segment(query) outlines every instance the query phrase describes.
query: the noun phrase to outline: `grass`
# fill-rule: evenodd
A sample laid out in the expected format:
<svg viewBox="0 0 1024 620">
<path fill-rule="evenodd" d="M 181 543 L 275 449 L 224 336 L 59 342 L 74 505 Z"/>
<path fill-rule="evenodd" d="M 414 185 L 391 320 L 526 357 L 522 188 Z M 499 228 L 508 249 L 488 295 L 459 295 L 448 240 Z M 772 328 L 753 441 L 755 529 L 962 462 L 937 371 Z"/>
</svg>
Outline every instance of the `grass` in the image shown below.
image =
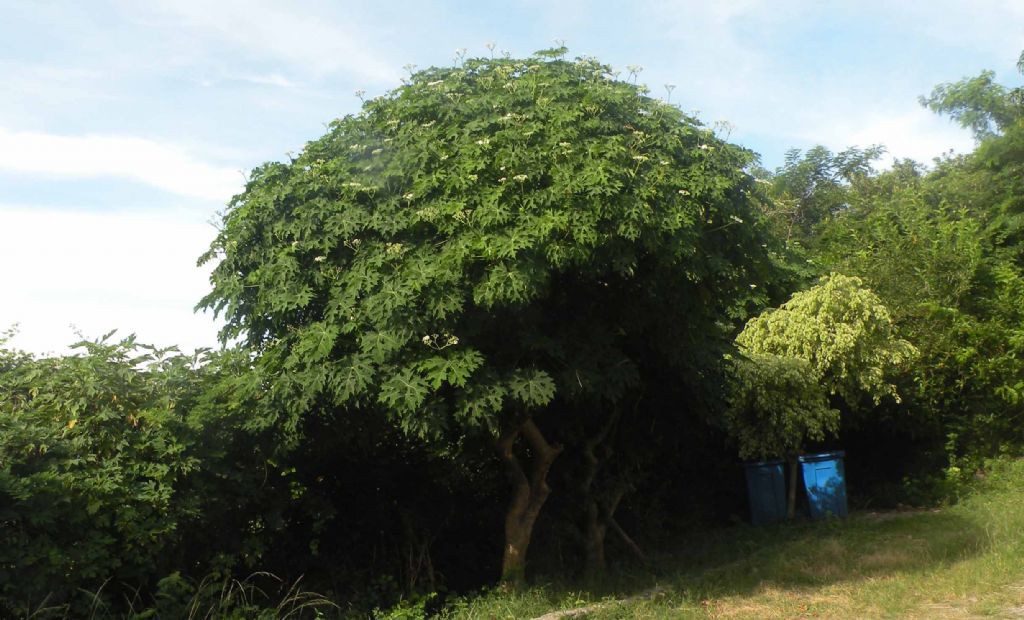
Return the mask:
<svg viewBox="0 0 1024 620">
<path fill-rule="evenodd" d="M 603 602 L 597 609 L 574 617 L 578 619 L 685 618 L 769 619 L 774 618 L 1024 618 L 1024 461 L 995 462 L 967 498 L 954 506 L 939 509 L 885 513 L 861 512 L 841 521 L 801 522 L 761 528 L 737 527 L 698 535 L 664 554 L 649 572 L 620 574 L 598 588 L 582 589 L 548 585 L 510 594 L 495 592 L 455 602 L 444 614 L 447 618 L 473 620 L 536 618 L 553 611 L 577 608 Z"/>
</svg>

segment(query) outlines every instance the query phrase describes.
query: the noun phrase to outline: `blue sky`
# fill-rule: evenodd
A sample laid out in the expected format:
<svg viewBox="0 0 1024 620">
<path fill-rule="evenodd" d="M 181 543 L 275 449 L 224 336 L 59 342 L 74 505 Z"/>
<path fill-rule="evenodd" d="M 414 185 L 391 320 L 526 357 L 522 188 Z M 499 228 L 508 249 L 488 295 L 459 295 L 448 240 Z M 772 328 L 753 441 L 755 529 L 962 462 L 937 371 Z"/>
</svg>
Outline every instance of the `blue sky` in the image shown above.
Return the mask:
<svg viewBox="0 0 1024 620">
<path fill-rule="evenodd" d="M 282 159 L 322 133 L 329 120 L 358 110 L 357 89 L 372 97 L 397 86 L 406 66 L 450 65 L 458 47 L 473 55 L 488 55 L 488 42 L 519 57 L 564 40 L 572 55 L 591 55 L 619 69 L 635 63 L 654 96 L 665 96 L 664 84 L 675 84 L 671 100 L 707 122 L 729 121 L 732 139 L 759 152 L 768 167 L 777 166 L 788 148 L 888 145 L 891 155 L 927 161 L 947 150 L 969 151 L 971 137 L 916 103 L 934 85 L 992 68 L 1004 83 L 1019 83 L 1013 66 L 1024 44 L 1024 0 L 843 1 L 815 0 L 637 0 L 630 3 L 547 0 L 378 2 L 226 0 L 89 1 L 0 0 L 0 303 L 0 327 L 20 323 L 15 345 L 37 352 L 57 351 L 77 337 L 70 325 L 92 338 L 114 328 L 160 345 L 213 346 L 217 323 L 191 309 L 208 288 L 207 273 L 194 264 L 215 233 L 210 220 L 240 188 L 246 171 L 264 161 Z"/>
</svg>

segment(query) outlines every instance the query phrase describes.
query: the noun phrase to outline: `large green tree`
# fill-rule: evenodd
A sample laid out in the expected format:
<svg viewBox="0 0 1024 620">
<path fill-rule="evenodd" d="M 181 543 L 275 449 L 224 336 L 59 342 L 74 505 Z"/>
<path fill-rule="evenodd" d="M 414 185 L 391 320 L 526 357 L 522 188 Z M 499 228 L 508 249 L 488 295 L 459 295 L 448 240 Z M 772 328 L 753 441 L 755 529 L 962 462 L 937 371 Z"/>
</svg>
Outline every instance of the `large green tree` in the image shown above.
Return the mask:
<svg viewBox="0 0 1024 620">
<path fill-rule="evenodd" d="M 884 152 L 884 147 L 874 146 L 865 149 L 851 148 L 835 153 L 822 146 L 816 146 L 804 152 L 797 149 L 787 151 L 783 165 L 773 172 L 759 171 L 769 186 L 772 200 L 767 204 L 767 211 L 776 233 L 793 249 L 813 245 L 813 234 L 819 226 L 847 207 L 851 196 L 859 182 L 873 174 L 873 164 Z"/>
<path fill-rule="evenodd" d="M 521 578 L 533 526 L 550 491 L 546 475 L 562 448 L 542 431 L 547 416 L 600 415 L 626 405 L 641 380 L 640 360 L 651 360 L 695 381 L 715 370 L 735 319 L 746 315 L 764 289 L 768 239 L 756 219 L 757 186 L 744 171 L 753 154 L 721 140 L 697 121 L 591 59 L 565 60 L 562 48 L 525 59 L 470 59 L 458 66 L 413 72 L 399 89 L 365 103 L 361 112 L 333 122 L 326 135 L 307 144 L 298 157 L 258 167 L 224 214 L 221 231 L 202 261 L 213 261 L 212 291 L 199 305 L 225 315 L 224 339 L 241 338 L 256 351 L 269 398 L 286 417 L 266 420 L 292 429 L 313 408 L 342 410 L 353 416 L 379 410 L 408 432 L 453 450 L 462 436 L 489 435 L 514 487 L 505 522 L 504 577 Z"/>
</svg>

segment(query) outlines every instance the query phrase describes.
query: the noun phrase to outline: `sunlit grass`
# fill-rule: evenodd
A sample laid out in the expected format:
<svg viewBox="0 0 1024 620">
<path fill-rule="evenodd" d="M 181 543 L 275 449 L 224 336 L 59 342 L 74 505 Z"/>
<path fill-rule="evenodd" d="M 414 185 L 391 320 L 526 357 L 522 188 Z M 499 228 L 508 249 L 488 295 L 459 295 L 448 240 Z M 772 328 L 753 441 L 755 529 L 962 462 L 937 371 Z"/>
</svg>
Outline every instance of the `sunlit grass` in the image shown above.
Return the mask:
<svg viewBox="0 0 1024 620">
<path fill-rule="evenodd" d="M 599 619 L 638 618 L 714 618 L 759 619 L 805 617 L 836 618 L 939 618 L 1024 617 L 1024 461 L 994 463 L 974 492 L 957 506 L 939 509 L 890 513 L 856 513 L 845 521 L 805 522 L 762 528 L 744 527 L 728 528 L 684 542 L 660 559 L 655 568 L 645 574 L 628 573 L 598 589 L 578 590 L 548 586 L 513 594 L 494 592 L 456 603 L 447 613 L 449 618 L 484 619 L 536 618 L 553 611 L 600 604 L 575 618 Z"/>
</svg>

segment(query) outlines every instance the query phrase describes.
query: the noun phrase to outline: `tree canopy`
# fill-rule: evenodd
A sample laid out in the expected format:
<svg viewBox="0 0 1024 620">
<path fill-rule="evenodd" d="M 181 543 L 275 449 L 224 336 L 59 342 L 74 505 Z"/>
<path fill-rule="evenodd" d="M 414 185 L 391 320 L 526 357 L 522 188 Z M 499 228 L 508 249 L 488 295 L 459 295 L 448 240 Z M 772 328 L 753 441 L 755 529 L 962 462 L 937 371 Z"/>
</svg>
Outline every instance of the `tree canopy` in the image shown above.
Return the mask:
<svg viewBox="0 0 1024 620">
<path fill-rule="evenodd" d="M 658 343 L 725 338 L 729 312 L 738 313 L 762 279 L 766 240 L 752 218 L 755 186 L 743 170 L 753 155 L 724 141 L 676 108 L 646 96 L 642 88 L 615 79 L 608 68 L 590 59 L 565 61 L 559 49 L 524 60 L 481 59 L 415 73 L 396 91 L 365 103 L 362 113 L 333 122 L 327 135 L 308 144 L 296 159 L 260 166 L 224 215 L 223 228 L 203 261 L 216 261 L 212 291 L 200 305 L 225 314 L 224 338 L 240 336 L 285 373 L 278 385 L 300 403 L 319 393 L 337 406 L 383 406 L 408 429 L 427 432 L 452 421 L 465 426 L 493 426 L 499 413 L 545 406 L 557 394 L 616 399 L 637 376 L 632 352 L 641 339 L 677 359 L 688 345 L 665 347 Z"/>
<path fill-rule="evenodd" d="M 736 340 L 742 350 L 757 354 L 768 354 L 803 360 L 829 394 L 837 395 L 854 405 L 862 394 L 870 395 L 876 403 L 884 396 L 899 398 L 895 387 L 888 379 L 892 372 L 913 359 L 917 353 L 913 345 L 897 337 L 889 312 L 873 292 L 864 287 L 860 279 L 833 273 L 808 290 L 799 292 L 779 308 L 769 310 L 749 321 Z"/>
</svg>

